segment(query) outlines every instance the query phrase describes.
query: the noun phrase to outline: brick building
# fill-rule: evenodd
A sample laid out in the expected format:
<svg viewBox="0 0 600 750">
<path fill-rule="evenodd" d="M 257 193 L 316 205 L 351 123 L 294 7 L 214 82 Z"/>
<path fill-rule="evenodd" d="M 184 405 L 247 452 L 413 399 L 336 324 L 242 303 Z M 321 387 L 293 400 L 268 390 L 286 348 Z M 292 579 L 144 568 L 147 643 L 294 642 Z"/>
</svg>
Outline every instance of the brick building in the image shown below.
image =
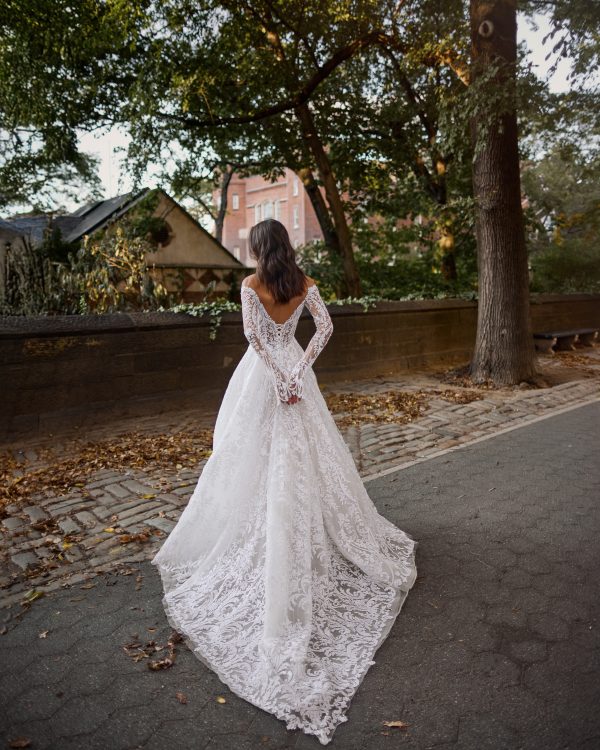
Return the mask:
<svg viewBox="0 0 600 750">
<path fill-rule="evenodd" d="M 242 177 L 234 175 L 229 185 L 228 194 L 228 209 L 224 224 L 222 244 L 240 261 L 249 266 L 255 265 L 249 254 L 247 237 L 251 227 L 265 218 L 274 218 L 282 222 L 289 232 L 291 242 L 294 247 L 324 238 L 312 206 L 299 178 L 291 170 L 286 169 L 285 174 L 275 182 L 269 182 L 260 176 Z M 218 193 L 214 196 L 217 203 L 219 197 Z"/>
</svg>

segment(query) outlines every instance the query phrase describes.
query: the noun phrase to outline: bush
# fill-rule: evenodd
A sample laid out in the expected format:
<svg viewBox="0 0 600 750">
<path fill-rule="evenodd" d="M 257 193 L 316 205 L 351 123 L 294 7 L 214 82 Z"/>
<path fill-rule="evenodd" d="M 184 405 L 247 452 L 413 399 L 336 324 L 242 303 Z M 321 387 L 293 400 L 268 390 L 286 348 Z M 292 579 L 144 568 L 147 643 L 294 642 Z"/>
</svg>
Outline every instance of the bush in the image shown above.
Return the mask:
<svg viewBox="0 0 600 750">
<path fill-rule="evenodd" d="M 364 296 L 393 300 L 438 298 L 445 297 L 463 297 L 472 298 L 476 297 L 477 281 L 475 262 L 470 255 L 458 253 L 456 257 L 458 279 L 454 282 L 446 280 L 435 263 L 433 248 L 421 255 L 410 255 L 406 252 L 376 257 L 357 249 L 355 255 Z M 320 241 L 299 248 L 299 263 L 305 272 L 318 280 L 324 297 L 331 299 L 340 298 L 343 278 L 341 259 L 332 255 Z"/>
<path fill-rule="evenodd" d="M 8 282 L 4 296 L 0 298 L 0 313 L 8 315 L 80 314 L 140 310 L 154 310 L 169 302 L 165 288 L 154 281 L 145 263 L 146 253 L 155 249 L 145 236 L 140 236 L 135 223 L 125 218 L 95 238 L 86 238 L 81 248 L 69 253 L 64 262 L 54 261 L 46 245 L 35 248 L 28 244 L 10 253 L 7 265 Z"/>
<path fill-rule="evenodd" d="M 561 244 L 553 244 L 532 254 L 530 258 L 532 276 L 531 289 L 536 292 L 567 293 L 585 292 L 589 293 L 600 292 L 600 247 L 597 243 L 578 238 L 565 241 Z"/>
</svg>

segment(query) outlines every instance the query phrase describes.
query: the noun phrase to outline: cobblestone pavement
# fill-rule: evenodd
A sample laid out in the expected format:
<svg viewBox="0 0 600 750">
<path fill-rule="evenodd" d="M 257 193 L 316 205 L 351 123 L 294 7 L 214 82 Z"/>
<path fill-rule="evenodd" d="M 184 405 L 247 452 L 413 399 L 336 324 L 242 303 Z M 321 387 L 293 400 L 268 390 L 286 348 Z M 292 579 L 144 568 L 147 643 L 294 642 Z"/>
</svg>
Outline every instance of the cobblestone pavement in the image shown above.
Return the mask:
<svg viewBox="0 0 600 750">
<path fill-rule="evenodd" d="M 596 451 L 600 440 L 600 403 L 581 407 L 380 477 L 366 485 L 379 511 L 418 540 L 418 578 L 397 621 L 377 655 L 330 747 L 342 750 L 387 750 L 398 747 L 443 750 L 596 750 L 600 745 L 600 599 L 599 592 L 600 472 Z M 157 574 L 147 562 L 43 597 L 27 607 L 18 625 L 12 619 L 0 641 L 0 699 L 8 709 L 0 719 L 0 742 L 30 739 L 33 750 L 303 750 L 321 748 L 316 739 L 285 728 L 280 721 L 236 697 L 180 643 L 171 669 L 151 672 L 136 643 L 150 651 L 149 641 L 164 646 L 169 636 Z M 405 721 L 405 729 L 387 727 L 383 722 Z"/>
<path fill-rule="evenodd" d="M 194 489 L 204 461 L 192 469 L 174 466 L 168 471 L 156 468 L 121 470 L 102 469 L 61 497 L 47 492 L 34 495 L 26 506 L 9 505 L 1 525 L 3 536 L 0 582 L 4 603 L 9 604 L 66 585 L 82 582 L 93 574 L 151 558 L 165 536 L 171 530 Z M 559 382 L 551 388 L 482 390 L 479 399 L 465 404 L 448 402 L 435 393 L 462 389 L 443 384 L 432 374 L 389 376 L 327 388 L 326 392 L 372 394 L 389 391 L 429 391 L 429 404 L 421 416 L 405 424 L 389 423 L 364 423 L 342 430 L 365 481 L 401 466 L 472 442 L 563 409 L 600 398 L 600 347 L 575 353 L 573 357 L 584 370 L 573 373 L 562 358 L 547 359 L 546 376 L 558 375 Z M 96 442 L 135 427 L 136 431 L 149 434 L 191 431 L 211 424 L 215 415 L 189 412 L 183 414 L 166 414 L 135 421 L 98 427 L 85 437 Z M 44 464 L 39 443 L 11 448 L 27 472 Z M 55 452 L 68 454 L 78 442 L 63 436 L 63 443 L 54 440 Z"/>
</svg>

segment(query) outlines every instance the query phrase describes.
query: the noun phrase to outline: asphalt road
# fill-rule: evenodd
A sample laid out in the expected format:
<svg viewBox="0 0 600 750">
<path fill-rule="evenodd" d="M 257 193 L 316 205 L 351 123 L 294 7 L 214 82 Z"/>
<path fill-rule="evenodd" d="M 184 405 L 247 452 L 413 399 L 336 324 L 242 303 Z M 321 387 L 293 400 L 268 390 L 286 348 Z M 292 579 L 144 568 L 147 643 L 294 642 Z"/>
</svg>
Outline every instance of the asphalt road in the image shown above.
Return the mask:
<svg viewBox="0 0 600 750">
<path fill-rule="evenodd" d="M 600 401 L 550 418 L 371 481 L 367 486 L 380 511 L 419 541 L 417 562 L 420 575 L 388 639 L 384 643 L 330 746 L 342 750 L 375 750 L 401 747 L 473 750 L 560 749 L 595 750 L 600 747 Z M 158 574 L 146 563 L 137 574 L 98 577 L 93 588 L 74 587 L 35 601 L 16 626 L 10 620 L 0 640 L 0 697 L 3 708 L 0 729 L 3 745 L 22 736 L 30 739 L 33 750 L 134 750 L 247 750 L 321 747 L 315 738 L 286 730 L 283 723 L 236 697 L 180 643 L 173 668 L 154 672 L 124 653 L 123 646 L 136 641 L 166 643 L 170 632 L 163 615 Z M 399 720 L 409 724 L 406 729 L 386 728 L 382 722 Z"/>
</svg>

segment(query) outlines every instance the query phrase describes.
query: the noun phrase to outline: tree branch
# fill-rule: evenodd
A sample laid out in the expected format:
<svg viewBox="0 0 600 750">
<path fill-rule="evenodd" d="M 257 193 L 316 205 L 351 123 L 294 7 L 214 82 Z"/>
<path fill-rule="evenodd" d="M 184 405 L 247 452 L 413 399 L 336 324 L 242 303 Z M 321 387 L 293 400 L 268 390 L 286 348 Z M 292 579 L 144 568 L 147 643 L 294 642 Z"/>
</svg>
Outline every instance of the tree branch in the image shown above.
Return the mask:
<svg viewBox="0 0 600 750">
<path fill-rule="evenodd" d="M 158 112 L 157 116 L 180 123 L 184 127 L 192 129 L 206 127 L 213 127 L 229 125 L 242 125 L 260 121 L 299 107 L 308 102 L 319 85 L 344 62 L 362 50 L 372 45 L 383 45 L 387 42 L 391 41 L 389 36 L 380 31 L 373 31 L 351 42 L 337 51 L 327 62 L 323 64 L 298 92 L 282 102 L 257 111 L 252 114 L 235 117 L 215 117 L 204 119 L 173 114 Z"/>
</svg>

